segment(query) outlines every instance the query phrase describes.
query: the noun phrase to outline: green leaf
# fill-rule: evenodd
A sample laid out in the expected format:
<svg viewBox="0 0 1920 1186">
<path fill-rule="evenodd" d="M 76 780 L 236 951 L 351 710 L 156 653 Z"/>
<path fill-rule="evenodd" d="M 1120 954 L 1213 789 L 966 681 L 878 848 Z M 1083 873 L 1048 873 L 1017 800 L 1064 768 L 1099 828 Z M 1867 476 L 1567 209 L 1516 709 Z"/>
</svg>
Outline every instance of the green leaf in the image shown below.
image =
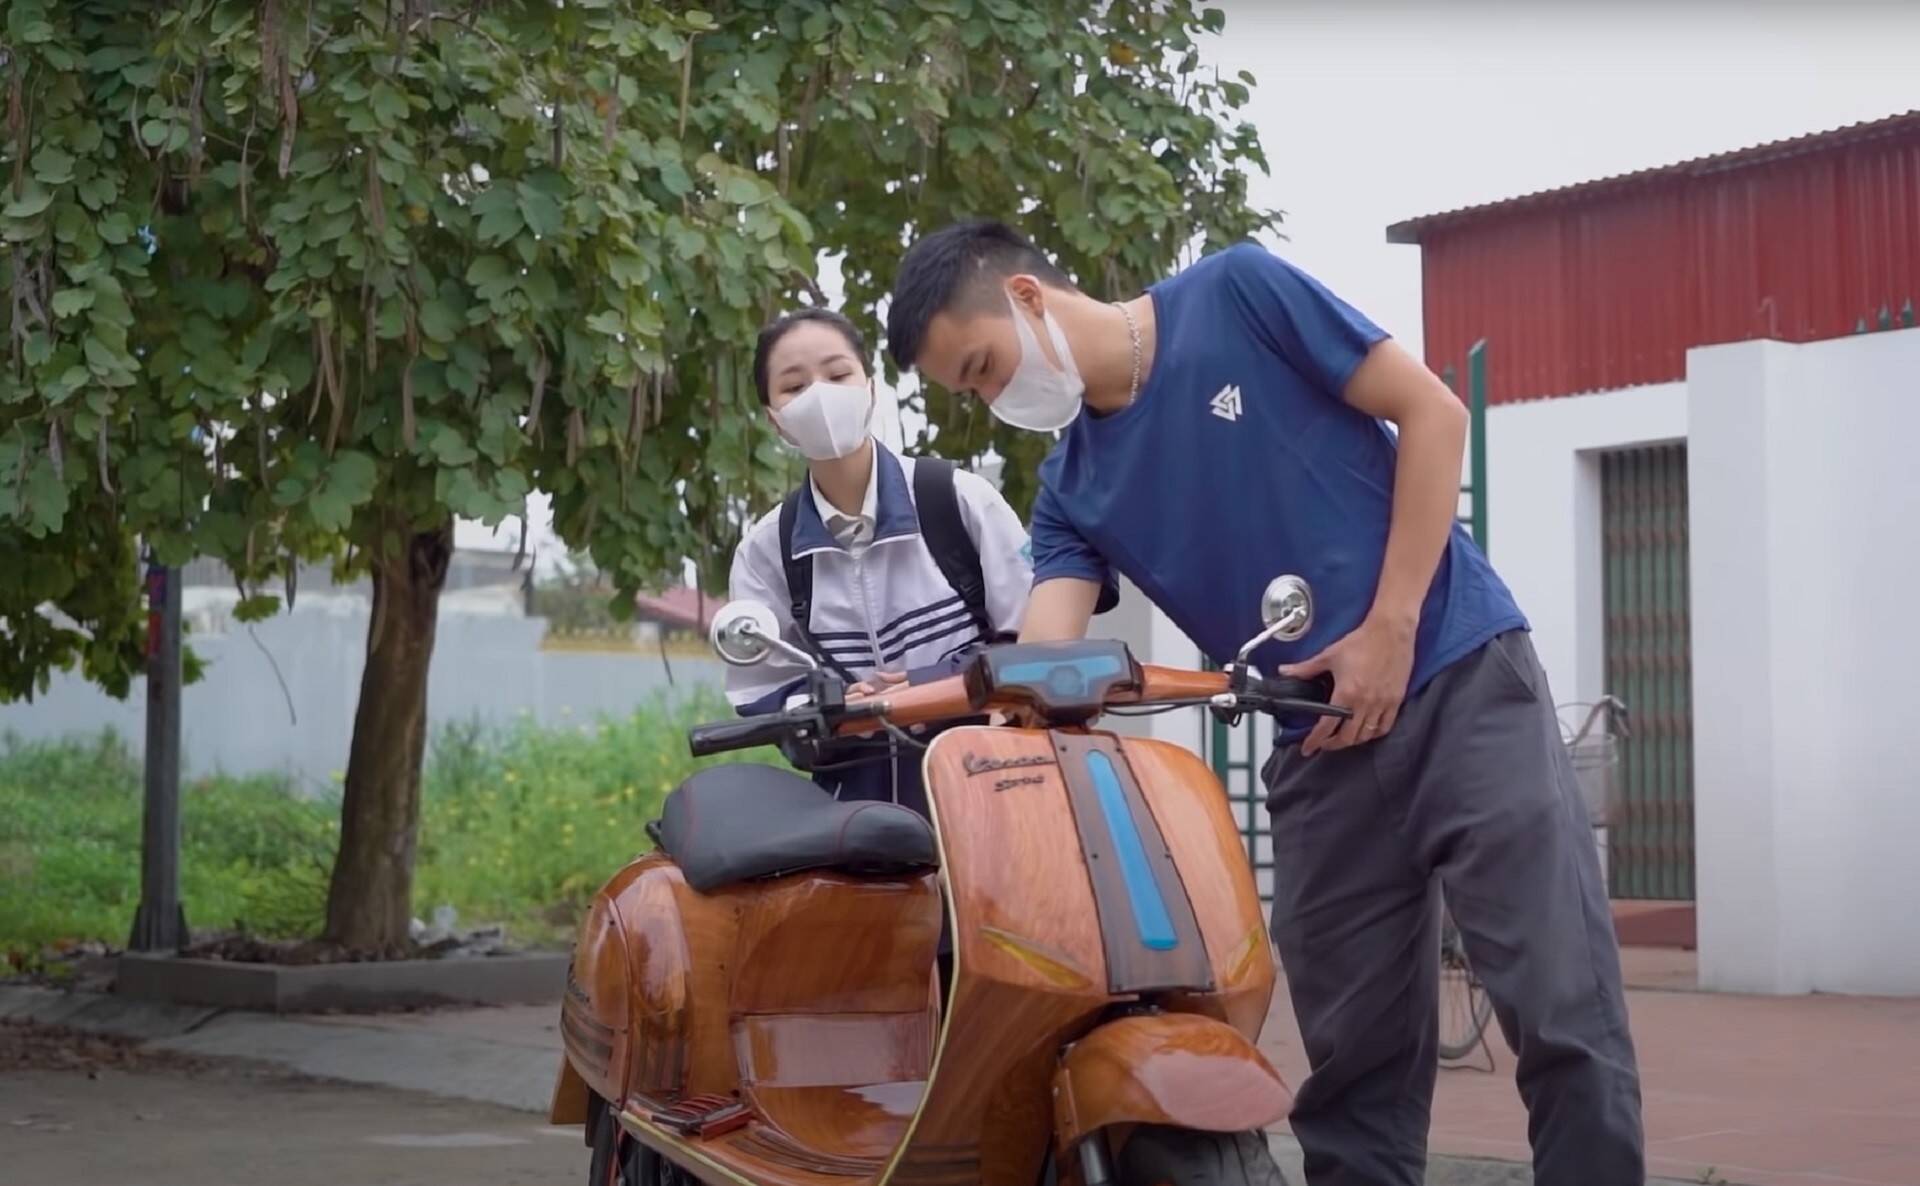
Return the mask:
<svg viewBox="0 0 1920 1186">
<path fill-rule="evenodd" d="M 431 340 L 442 343 L 451 342 L 465 327 L 465 319 L 438 296 L 421 305 L 418 318 L 421 332 Z"/>
<path fill-rule="evenodd" d="M 323 530 L 332 533 L 344 532 L 351 523 L 353 507 L 347 499 L 334 490 L 324 487 L 314 492 L 305 502 L 313 522 Z"/>
<path fill-rule="evenodd" d="M 90 370 L 93 374 L 103 376 L 120 369 L 121 361 L 98 336 L 88 336 L 83 342 L 83 352 Z"/>
<path fill-rule="evenodd" d="M 671 195 L 678 197 L 685 196 L 693 190 L 693 181 L 681 161 L 671 158 L 667 158 L 660 161 L 658 169 L 661 182 Z"/>
<path fill-rule="evenodd" d="M 37 525 L 48 532 L 58 532 L 62 530 L 69 505 L 69 492 L 66 484 L 55 472 L 50 459 L 41 458 L 32 465 L 25 487 L 23 500 L 30 524 Z"/>
<path fill-rule="evenodd" d="M 52 204 L 53 194 L 33 184 L 27 184 L 20 196 L 6 206 L 4 212 L 6 217 L 20 219 L 32 218 L 44 212 Z"/>
<path fill-rule="evenodd" d="M 691 261 L 697 258 L 705 251 L 707 242 L 706 237 L 676 219 L 669 229 L 668 233 L 675 251 L 682 259 Z"/>
<path fill-rule="evenodd" d="M 126 243 L 132 238 L 134 229 L 130 218 L 123 211 L 115 211 L 98 220 L 94 227 L 102 240 L 111 245 L 120 245 Z"/>
<path fill-rule="evenodd" d="M 149 147 L 157 148 L 167 143 L 171 135 L 171 125 L 169 121 L 157 119 L 149 119 L 141 127 L 141 139 Z"/>
<path fill-rule="evenodd" d="M 118 186 L 112 177 L 102 172 L 78 184 L 77 193 L 82 203 L 90 210 L 98 211 L 111 204 L 118 198 Z"/>
<path fill-rule="evenodd" d="M 557 307 L 560 299 L 558 285 L 552 273 L 544 267 L 533 267 L 520 279 L 520 287 L 534 307 L 537 314 Z"/>
<path fill-rule="evenodd" d="M 235 603 L 233 614 L 236 621 L 250 623 L 266 620 L 279 611 L 281 600 L 279 596 L 274 594 L 256 594 L 241 599 Z"/>
<path fill-rule="evenodd" d="M 64 185 L 72 180 L 75 161 L 71 155 L 53 146 L 48 146 L 40 149 L 33 157 L 33 174 L 38 180 L 49 185 Z"/>
<path fill-rule="evenodd" d="M 1207 8 L 1201 12 L 1201 22 L 1204 29 L 1209 33 L 1218 34 L 1224 30 L 1226 22 L 1226 15 L 1222 9 L 1214 8 Z"/>
<path fill-rule="evenodd" d="M 391 127 L 403 123 L 410 115 L 410 104 L 403 94 L 385 82 L 374 85 L 369 102 L 376 115 L 384 125 Z"/>
<path fill-rule="evenodd" d="M 73 316 L 91 307 L 95 300 L 95 293 L 89 288 L 69 288 L 56 293 L 52 301 L 52 308 L 56 316 L 64 318 Z"/>
<path fill-rule="evenodd" d="M 511 205 L 496 205 L 481 216 L 477 230 L 481 241 L 491 246 L 497 246 L 517 236 L 526 228 L 519 210 Z"/>
<path fill-rule="evenodd" d="M 544 238 L 557 234 L 564 226 L 564 212 L 560 203 L 549 193 L 524 182 L 519 187 L 519 212 L 527 229 Z"/>
<path fill-rule="evenodd" d="M 478 458 L 478 454 L 457 430 L 448 426 L 443 426 L 433 439 L 430 448 L 435 458 L 444 466 L 453 467 L 468 465 Z"/>
<path fill-rule="evenodd" d="M 513 289 L 516 278 L 516 271 L 509 262 L 499 255 L 487 254 L 476 258 L 466 271 L 465 280 L 475 288 L 476 295 L 490 303 Z"/>
<path fill-rule="evenodd" d="M 327 473 L 326 481 L 329 488 L 343 495 L 356 505 L 366 502 L 372 497 L 378 474 L 377 465 L 371 456 L 355 450 L 341 450 L 333 459 Z"/>
</svg>

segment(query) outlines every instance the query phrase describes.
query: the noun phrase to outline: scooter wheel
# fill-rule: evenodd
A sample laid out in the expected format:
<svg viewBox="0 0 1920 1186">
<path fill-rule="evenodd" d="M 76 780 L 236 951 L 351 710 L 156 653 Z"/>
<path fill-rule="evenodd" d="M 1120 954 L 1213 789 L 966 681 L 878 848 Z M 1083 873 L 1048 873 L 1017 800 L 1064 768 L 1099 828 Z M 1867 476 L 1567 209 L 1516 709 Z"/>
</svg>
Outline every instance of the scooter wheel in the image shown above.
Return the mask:
<svg viewBox="0 0 1920 1186">
<path fill-rule="evenodd" d="M 1286 1186 L 1286 1179 L 1272 1156 L 1264 1133 L 1215 1133 L 1156 1126 L 1142 1126 L 1134 1130 L 1114 1161 L 1115 1186 Z"/>
<path fill-rule="evenodd" d="M 628 1136 L 620 1126 L 613 1107 L 596 1097 L 590 1105 L 589 1123 L 593 1125 L 592 1156 L 588 1173 L 588 1186 L 700 1186 L 699 1181 L 672 1163 Z"/>
<path fill-rule="evenodd" d="M 639 1170 L 639 1146 L 626 1136 L 619 1125 L 612 1107 L 597 1097 L 591 1102 L 589 1122 L 593 1125 L 592 1153 L 586 1186 L 642 1186 Z"/>
</svg>

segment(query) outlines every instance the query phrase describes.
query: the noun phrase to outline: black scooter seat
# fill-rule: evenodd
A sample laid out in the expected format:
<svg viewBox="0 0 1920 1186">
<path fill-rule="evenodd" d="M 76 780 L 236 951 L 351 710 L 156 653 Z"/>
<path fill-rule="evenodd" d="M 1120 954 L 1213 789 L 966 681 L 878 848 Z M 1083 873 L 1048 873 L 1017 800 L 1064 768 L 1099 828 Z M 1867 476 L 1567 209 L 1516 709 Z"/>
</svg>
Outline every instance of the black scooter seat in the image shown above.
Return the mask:
<svg viewBox="0 0 1920 1186">
<path fill-rule="evenodd" d="M 747 881 L 807 871 L 833 871 L 862 876 L 895 875 L 938 868 L 937 844 L 930 824 L 912 809 L 877 801 L 838 801 L 807 778 L 776 767 L 753 764 L 729 764 L 697 771 L 667 797 L 658 825 L 648 827 L 662 850 L 678 864 L 688 885 L 702 893 Z"/>
</svg>

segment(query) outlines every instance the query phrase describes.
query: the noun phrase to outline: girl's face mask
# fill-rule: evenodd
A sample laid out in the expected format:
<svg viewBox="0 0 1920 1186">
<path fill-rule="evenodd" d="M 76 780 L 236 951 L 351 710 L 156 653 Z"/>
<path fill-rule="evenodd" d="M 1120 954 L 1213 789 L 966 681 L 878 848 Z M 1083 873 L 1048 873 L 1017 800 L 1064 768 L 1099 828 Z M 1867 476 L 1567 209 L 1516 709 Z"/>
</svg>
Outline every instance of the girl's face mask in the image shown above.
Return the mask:
<svg viewBox="0 0 1920 1186">
<path fill-rule="evenodd" d="M 815 382 L 780 408 L 770 411 L 773 419 L 799 451 L 810 460 L 823 461 L 845 457 L 855 452 L 866 440 L 875 400 L 874 392 L 868 387 L 822 382 Z"/>
</svg>

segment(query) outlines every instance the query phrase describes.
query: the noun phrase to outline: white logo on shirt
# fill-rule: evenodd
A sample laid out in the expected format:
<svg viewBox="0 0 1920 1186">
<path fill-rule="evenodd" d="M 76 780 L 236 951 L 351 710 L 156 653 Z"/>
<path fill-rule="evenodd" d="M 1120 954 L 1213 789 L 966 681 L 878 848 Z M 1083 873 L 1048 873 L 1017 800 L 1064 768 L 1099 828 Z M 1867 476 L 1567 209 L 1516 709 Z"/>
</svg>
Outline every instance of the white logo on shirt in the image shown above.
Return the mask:
<svg viewBox="0 0 1920 1186">
<path fill-rule="evenodd" d="M 1211 414 L 1229 422 L 1237 422 L 1242 413 L 1242 399 L 1240 387 L 1230 384 L 1222 389 L 1210 402 Z"/>
</svg>

